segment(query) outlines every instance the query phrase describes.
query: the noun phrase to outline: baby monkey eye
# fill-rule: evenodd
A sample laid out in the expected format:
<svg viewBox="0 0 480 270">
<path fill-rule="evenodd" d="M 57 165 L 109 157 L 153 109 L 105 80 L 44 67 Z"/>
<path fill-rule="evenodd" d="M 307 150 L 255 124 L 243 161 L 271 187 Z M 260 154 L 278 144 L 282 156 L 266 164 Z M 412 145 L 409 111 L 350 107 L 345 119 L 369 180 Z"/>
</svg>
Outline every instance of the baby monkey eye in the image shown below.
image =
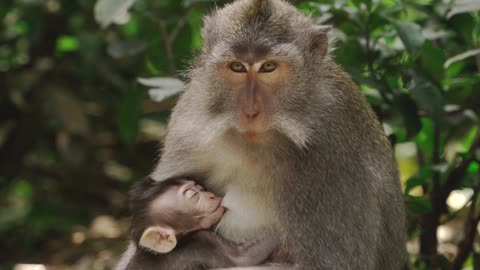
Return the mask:
<svg viewBox="0 0 480 270">
<path fill-rule="evenodd" d="M 196 195 L 197 193 L 197 191 L 189 189 L 190 190 L 186 190 L 184 194 L 185 194 L 185 196 L 189 199 Z"/>
<path fill-rule="evenodd" d="M 241 72 L 246 72 L 246 68 L 245 67 L 242 63 L 238 62 L 234 61 L 236 62 L 232 62 L 229 66 L 232 71 L 240 73 Z"/>
<path fill-rule="evenodd" d="M 269 61 L 267 62 L 265 62 L 261 67 L 259 71 L 261 72 L 268 73 L 273 71 L 277 68 L 277 64 L 275 62 Z"/>
</svg>

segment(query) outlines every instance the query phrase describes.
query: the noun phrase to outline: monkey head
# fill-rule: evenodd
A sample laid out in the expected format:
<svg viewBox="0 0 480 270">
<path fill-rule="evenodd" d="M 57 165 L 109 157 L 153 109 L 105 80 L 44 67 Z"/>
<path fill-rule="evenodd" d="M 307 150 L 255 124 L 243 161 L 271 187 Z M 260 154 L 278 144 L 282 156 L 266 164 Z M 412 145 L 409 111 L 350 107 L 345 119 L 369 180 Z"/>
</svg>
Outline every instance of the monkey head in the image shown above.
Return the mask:
<svg viewBox="0 0 480 270">
<path fill-rule="evenodd" d="M 135 240 L 139 246 L 157 253 L 168 253 L 177 245 L 177 238 L 182 237 L 194 231 L 210 228 L 220 220 L 225 210 L 221 205 L 221 198 L 210 192 L 205 191 L 201 186 L 192 181 L 182 180 L 169 180 L 169 185 L 159 182 L 153 184 L 162 186 L 148 196 L 143 202 L 136 202 L 138 207 L 145 207 L 143 217 L 133 216 L 132 226 L 138 225 L 138 219 L 142 218 L 142 232 L 138 231 L 132 231 Z M 142 199 L 136 198 L 132 199 L 142 201 Z"/>
<path fill-rule="evenodd" d="M 223 115 L 228 117 L 233 130 L 248 142 L 264 142 L 279 132 L 289 138 L 297 145 L 303 145 L 308 141 L 309 131 L 307 115 L 311 114 L 309 106 L 313 106 L 311 90 L 316 88 L 309 84 L 318 83 L 322 68 L 322 61 L 326 58 L 328 49 L 328 27 L 317 26 L 311 18 L 302 14 L 292 6 L 281 0 L 261 0 L 239 0 L 217 11 L 205 19 L 202 34 L 204 45 L 202 52 L 191 74 L 193 83 L 201 82 L 208 87 L 198 87 L 210 91 L 205 95 L 208 112 L 214 116 Z"/>
</svg>

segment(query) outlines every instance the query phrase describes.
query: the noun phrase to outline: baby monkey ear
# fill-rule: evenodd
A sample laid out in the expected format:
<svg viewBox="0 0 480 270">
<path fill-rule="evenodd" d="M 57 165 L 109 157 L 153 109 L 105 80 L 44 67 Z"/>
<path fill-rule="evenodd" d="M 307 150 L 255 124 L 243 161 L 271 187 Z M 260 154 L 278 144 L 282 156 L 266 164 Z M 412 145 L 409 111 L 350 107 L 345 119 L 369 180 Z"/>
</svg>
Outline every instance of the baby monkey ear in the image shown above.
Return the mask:
<svg viewBox="0 0 480 270">
<path fill-rule="evenodd" d="M 167 253 L 171 251 L 176 247 L 177 241 L 174 230 L 164 227 L 156 226 L 154 227 L 150 227 L 145 230 L 142 235 L 139 241 L 139 246 L 147 249 L 157 253 L 163 254 Z"/>
</svg>

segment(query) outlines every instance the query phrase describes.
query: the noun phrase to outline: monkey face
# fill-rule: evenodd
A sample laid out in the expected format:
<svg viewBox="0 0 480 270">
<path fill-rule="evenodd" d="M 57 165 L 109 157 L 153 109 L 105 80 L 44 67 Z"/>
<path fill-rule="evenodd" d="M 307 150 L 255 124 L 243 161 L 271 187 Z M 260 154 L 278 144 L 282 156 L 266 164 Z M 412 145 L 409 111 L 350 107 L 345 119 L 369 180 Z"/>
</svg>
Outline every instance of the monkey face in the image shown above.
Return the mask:
<svg viewBox="0 0 480 270">
<path fill-rule="evenodd" d="M 232 109 L 233 115 L 236 120 L 236 128 L 245 140 L 256 142 L 267 139 L 272 130 L 272 119 L 278 110 L 278 96 L 282 94 L 290 77 L 290 70 L 291 66 L 285 57 L 272 54 L 261 57 L 247 51 L 248 52 L 238 52 L 229 61 L 224 61 L 218 64 L 218 72 L 224 83 L 231 99 Z"/>
<path fill-rule="evenodd" d="M 157 225 L 166 225 L 173 228 L 178 232 L 186 233 L 202 229 L 207 229 L 218 222 L 222 216 L 225 210 L 221 205 L 221 198 L 210 192 L 205 191 L 203 188 L 192 181 L 182 181 L 182 185 L 173 186 L 166 191 L 153 201 L 150 209 L 152 218 Z"/>
<path fill-rule="evenodd" d="M 323 62 L 328 50 L 327 28 L 316 26 L 314 21 L 283 1 L 245 1 L 236 1 L 236 9 L 232 5 L 215 12 L 206 19 L 202 34 L 204 41 L 202 56 L 197 64 L 198 68 L 193 71 L 192 81 L 201 82 L 207 88 L 208 110 L 213 115 L 228 118 L 228 123 L 246 141 L 258 143 L 267 141 L 280 135 L 289 139 L 299 146 L 305 146 L 310 138 L 312 131 L 308 117 L 314 117 L 312 113 L 318 104 L 316 100 L 320 94 L 314 92 L 323 82 Z"/>
<path fill-rule="evenodd" d="M 204 188 L 192 181 L 186 181 L 184 185 L 180 186 L 178 192 L 180 200 L 180 204 L 182 203 L 186 208 L 188 216 L 189 215 L 195 220 L 199 222 L 200 229 L 207 229 L 219 221 L 222 216 L 224 212 L 224 208 L 221 205 L 221 198 L 210 192 L 204 190 Z"/>
</svg>

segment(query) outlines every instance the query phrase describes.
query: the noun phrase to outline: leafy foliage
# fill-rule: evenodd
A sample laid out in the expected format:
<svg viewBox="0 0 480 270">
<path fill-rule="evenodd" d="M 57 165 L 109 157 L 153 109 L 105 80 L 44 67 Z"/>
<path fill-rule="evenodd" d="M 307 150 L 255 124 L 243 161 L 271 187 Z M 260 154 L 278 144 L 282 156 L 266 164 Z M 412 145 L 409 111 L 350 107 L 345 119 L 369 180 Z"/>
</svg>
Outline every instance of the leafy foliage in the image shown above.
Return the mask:
<svg viewBox="0 0 480 270">
<path fill-rule="evenodd" d="M 80 261 L 87 252 L 95 258 L 96 268 L 108 268 L 113 255 L 105 259 L 105 249 L 122 250 L 121 241 L 107 240 L 108 235 L 118 239 L 120 234 L 100 234 L 91 232 L 100 223 L 98 216 L 111 215 L 119 224 L 126 215 L 126 192 L 133 181 L 148 173 L 156 159 L 157 142 L 165 128 L 165 122 L 175 98 L 169 97 L 180 91 L 182 84 L 170 78 L 187 68 L 187 62 L 201 45 L 200 31 L 202 14 L 227 1 L 199 0 L 85 0 L 73 1 L 8 0 L 0 2 L 0 159 L 0 245 L 6 268 L 20 261 L 69 264 Z M 403 183 L 408 214 L 411 261 L 414 269 L 480 269 L 480 251 L 473 246 L 478 236 L 476 228 L 479 220 L 480 160 L 480 6 L 477 0 L 442 1 L 438 0 L 318 0 L 306 1 L 293 1 L 304 12 L 314 14 L 321 23 L 335 25 L 339 40 L 334 51 L 335 58 L 354 78 L 378 115 L 395 148 Z M 443 237 L 441 232 L 452 229 L 453 222 L 463 224 L 454 233 L 456 238 Z M 138 77 L 149 78 L 143 82 L 151 91 L 136 82 Z M 105 262 L 104 266 L 98 266 L 98 260 Z"/>
</svg>

